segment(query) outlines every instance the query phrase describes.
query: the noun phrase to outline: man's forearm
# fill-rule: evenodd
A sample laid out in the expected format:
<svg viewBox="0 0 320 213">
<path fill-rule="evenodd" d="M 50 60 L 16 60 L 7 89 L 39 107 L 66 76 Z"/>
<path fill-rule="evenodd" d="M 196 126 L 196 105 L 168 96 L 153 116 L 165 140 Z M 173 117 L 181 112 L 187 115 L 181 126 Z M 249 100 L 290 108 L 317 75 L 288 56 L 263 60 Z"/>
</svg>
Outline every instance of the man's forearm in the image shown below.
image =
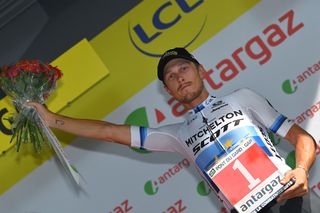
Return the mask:
<svg viewBox="0 0 320 213">
<path fill-rule="evenodd" d="M 315 152 L 316 150 L 316 145 L 314 139 L 308 134 L 301 134 L 297 137 L 296 146 L 295 144 L 296 152 L 296 168 L 300 168 L 303 169 L 307 172 L 308 172 L 314 161 L 316 156 Z"/>
<path fill-rule="evenodd" d="M 103 140 L 107 139 L 107 137 L 104 133 L 105 126 L 107 125 L 105 122 L 101 121 L 97 121 L 81 119 L 71 118 L 64 116 L 56 114 L 52 114 L 48 122 L 49 127 L 57 129 L 73 134 L 84 137 L 93 138 L 101 140 Z"/>
<path fill-rule="evenodd" d="M 312 136 L 300 127 L 298 125 L 294 124 L 294 125 L 287 134 L 286 139 L 295 146 L 296 168 L 300 168 L 305 169 L 306 173 L 309 170 L 313 163 L 315 159 L 316 155 L 315 153 L 316 149 L 316 145 L 315 141 Z"/>
<path fill-rule="evenodd" d="M 130 134 L 129 127 L 127 126 L 113 124 L 105 121 L 82 119 L 71 118 L 57 114 L 51 114 L 49 119 L 47 120 L 49 127 L 61 130 L 78 136 L 90 138 L 107 141 L 112 141 L 124 144 L 129 146 L 130 140 Z"/>
</svg>

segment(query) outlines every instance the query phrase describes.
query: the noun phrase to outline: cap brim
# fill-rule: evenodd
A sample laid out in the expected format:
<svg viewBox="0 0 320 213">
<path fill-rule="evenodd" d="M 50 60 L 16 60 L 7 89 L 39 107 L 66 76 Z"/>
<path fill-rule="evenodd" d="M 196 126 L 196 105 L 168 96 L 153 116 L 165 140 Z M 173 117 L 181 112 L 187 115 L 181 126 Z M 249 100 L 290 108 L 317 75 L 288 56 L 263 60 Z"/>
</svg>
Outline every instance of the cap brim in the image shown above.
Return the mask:
<svg viewBox="0 0 320 213">
<path fill-rule="evenodd" d="M 170 56 L 169 56 L 162 60 L 158 67 L 158 79 L 162 81 L 164 81 L 164 72 L 165 67 L 171 60 L 179 58 L 187 60 L 193 62 L 197 64 L 199 64 L 199 62 L 194 58 L 186 57 L 179 55 L 172 55 Z"/>
</svg>

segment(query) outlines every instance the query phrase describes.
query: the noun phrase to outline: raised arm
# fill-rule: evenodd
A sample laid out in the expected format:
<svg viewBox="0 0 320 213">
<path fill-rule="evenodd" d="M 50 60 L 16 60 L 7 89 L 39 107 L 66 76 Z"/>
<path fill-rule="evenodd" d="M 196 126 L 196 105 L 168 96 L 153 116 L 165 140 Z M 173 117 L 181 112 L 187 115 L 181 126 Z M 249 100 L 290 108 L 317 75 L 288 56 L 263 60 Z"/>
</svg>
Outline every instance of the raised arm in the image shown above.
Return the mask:
<svg viewBox="0 0 320 213">
<path fill-rule="evenodd" d="M 130 126 L 124 125 L 119 125 L 103 121 L 95 120 L 83 119 L 79 119 L 63 116 L 52 112 L 42 105 L 34 102 L 27 103 L 27 105 L 36 109 L 49 127 L 53 128 L 79 136 L 84 137 L 118 143 L 126 145 L 131 145 L 131 139 Z"/>
<path fill-rule="evenodd" d="M 304 129 L 295 124 L 290 128 L 285 138 L 289 141 L 289 142 L 295 146 L 296 168 L 288 172 L 283 179 L 282 183 L 288 182 L 290 178 L 294 178 L 296 180 L 296 184 L 290 188 L 284 193 L 279 197 L 278 201 L 280 202 L 284 200 L 296 197 L 305 195 L 308 191 L 308 172 L 310 168 L 315 160 L 316 156 L 315 152 L 316 150 L 316 145 L 315 141 L 311 135 L 307 133 Z"/>
</svg>

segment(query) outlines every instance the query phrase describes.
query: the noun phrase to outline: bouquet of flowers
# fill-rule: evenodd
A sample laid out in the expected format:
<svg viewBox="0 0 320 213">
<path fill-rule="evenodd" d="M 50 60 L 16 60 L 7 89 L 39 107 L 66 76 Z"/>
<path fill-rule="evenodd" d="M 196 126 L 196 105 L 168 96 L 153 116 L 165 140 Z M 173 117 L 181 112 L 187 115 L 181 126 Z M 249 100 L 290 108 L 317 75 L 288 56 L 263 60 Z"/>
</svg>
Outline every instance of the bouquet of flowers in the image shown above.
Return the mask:
<svg viewBox="0 0 320 213">
<path fill-rule="evenodd" d="M 11 139 L 11 143 L 15 138 L 17 151 L 19 151 L 21 144 L 24 143 L 31 142 L 36 152 L 39 153 L 43 143 L 48 142 L 54 150 L 65 169 L 71 174 L 75 181 L 79 184 L 80 178 L 79 174 L 75 168 L 71 166 L 63 151 L 62 147 L 55 136 L 35 109 L 26 106 L 25 103 L 29 101 L 43 104 L 56 87 L 57 80 L 61 78 L 62 73 L 58 68 L 54 67 L 47 63 L 44 63 L 38 60 L 22 60 L 13 65 L 0 67 L 0 84 L 1 88 L 8 96 L 12 98 L 13 104 L 17 110 L 18 114 L 9 118 L 10 124 L 11 122 L 13 134 Z"/>
<path fill-rule="evenodd" d="M 13 134 L 11 139 L 11 143 L 15 138 L 17 151 L 19 151 L 21 144 L 29 142 L 33 143 L 35 151 L 39 153 L 42 145 L 46 140 L 38 124 L 39 122 L 35 115 L 35 111 L 25 106 L 26 101 L 38 102 L 43 104 L 55 88 L 57 80 L 63 75 L 59 69 L 48 64 L 43 63 L 37 60 L 28 61 L 26 60 L 22 60 L 16 64 L 9 66 L 3 66 L 0 70 L 0 84 L 2 89 L 8 96 L 12 98 L 14 106 L 19 113 L 15 116 L 10 117 L 9 120 L 12 125 Z"/>
</svg>

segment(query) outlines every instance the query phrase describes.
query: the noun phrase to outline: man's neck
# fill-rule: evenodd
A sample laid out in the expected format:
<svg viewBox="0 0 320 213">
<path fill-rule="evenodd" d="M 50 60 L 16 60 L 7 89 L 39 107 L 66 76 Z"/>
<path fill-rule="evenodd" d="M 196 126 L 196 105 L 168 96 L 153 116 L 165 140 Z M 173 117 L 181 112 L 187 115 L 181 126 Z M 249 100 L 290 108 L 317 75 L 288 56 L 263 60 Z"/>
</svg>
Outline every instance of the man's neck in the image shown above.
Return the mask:
<svg viewBox="0 0 320 213">
<path fill-rule="evenodd" d="M 208 91 L 206 89 L 202 90 L 202 91 L 199 96 L 189 103 L 183 103 L 184 107 L 188 109 L 189 110 L 193 109 L 207 99 L 209 95 Z"/>
</svg>

